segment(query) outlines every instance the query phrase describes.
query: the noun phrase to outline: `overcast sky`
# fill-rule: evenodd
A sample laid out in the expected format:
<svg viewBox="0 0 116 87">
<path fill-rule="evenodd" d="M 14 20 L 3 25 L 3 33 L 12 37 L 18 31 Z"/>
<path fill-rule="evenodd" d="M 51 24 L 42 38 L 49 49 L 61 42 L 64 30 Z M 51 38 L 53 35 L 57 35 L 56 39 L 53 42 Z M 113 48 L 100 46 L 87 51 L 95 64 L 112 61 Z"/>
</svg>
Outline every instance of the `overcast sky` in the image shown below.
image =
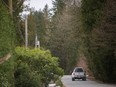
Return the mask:
<svg viewBox="0 0 116 87">
<path fill-rule="evenodd" d="M 43 9 L 46 4 L 48 4 L 48 7 L 51 8 L 52 8 L 52 0 L 31 0 L 28 2 L 30 5 L 30 7 L 34 7 L 35 9 L 36 10 Z"/>
</svg>

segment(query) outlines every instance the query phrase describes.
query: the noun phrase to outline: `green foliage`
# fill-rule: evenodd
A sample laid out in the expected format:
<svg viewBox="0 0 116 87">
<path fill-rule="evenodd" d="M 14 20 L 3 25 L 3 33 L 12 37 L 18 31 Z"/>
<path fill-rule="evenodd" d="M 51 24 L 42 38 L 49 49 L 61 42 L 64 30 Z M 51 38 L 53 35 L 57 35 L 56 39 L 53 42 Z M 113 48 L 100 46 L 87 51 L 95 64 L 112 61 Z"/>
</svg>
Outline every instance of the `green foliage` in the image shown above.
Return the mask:
<svg viewBox="0 0 116 87">
<path fill-rule="evenodd" d="M 37 24 L 35 20 L 34 13 L 32 11 L 28 16 L 28 25 L 27 23 L 28 27 L 28 36 L 29 40 L 28 38 L 28 44 L 30 47 L 34 47 L 35 45 L 35 37 L 37 29 Z"/>
<path fill-rule="evenodd" d="M 42 84 L 40 82 L 40 77 L 36 72 L 32 72 L 30 69 L 29 65 L 26 63 L 22 63 L 24 62 L 20 63 L 19 62 L 22 62 L 20 61 L 22 60 L 18 61 L 18 63 L 19 64 L 15 64 L 17 65 L 15 68 L 16 69 L 14 74 L 15 82 L 15 87 L 41 87 Z"/>
<path fill-rule="evenodd" d="M 102 11 L 105 1 L 106 0 L 99 0 L 93 1 L 95 0 L 82 0 L 82 12 L 83 16 L 82 14 L 82 20 L 84 24 L 84 27 L 85 31 L 91 31 L 92 29 L 95 25 L 99 19 L 99 17 Z"/>
<path fill-rule="evenodd" d="M 40 40 L 42 48 L 43 46 L 44 48 L 45 40 L 45 36 L 46 32 L 45 34 L 46 30 L 46 27 L 44 17 L 44 13 L 41 11 L 36 12 L 34 14 L 34 18 L 35 16 L 36 21 L 35 21 L 37 25 L 37 29 L 36 32 L 38 36 L 39 41 Z"/>
<path fill-rule="evenodd" d="M 7 10 L 3 5 L 0 0 L 0 59 L 2 57 L 11 51 L 11 50 L 14 46 L 14 42 L 15 38 L 14 39 L 15 33 L 12 20 Z"/>
<path fill-rule="evenodd" d="M 51 24 L 50 28 L 51 27 L 50 31 L 48 38 L 49 36 L 49 40 L 47 46 L 49 48 L 53 54 L 54 55 L 59 57 L 60 59 L 60 66 L 64 69 L 66 74 L 69 74 L 71 71 L 72 67 L 74 67 L 77 61 L 78 53 L 79 42 L 78 41 L 79 37 L 78 39 L 78 30 L 80 27 L 80 23 L 76 21 L 80 20 L 76 18 L 78 18 L 80 17 L 77 17 L 78 13 L 78 11 L 76 8 L 75 12 L 71 11 L 72 9 L 68 6 L 66 6 L 67 1 L 61 0 L 55 0 L 53 4 L 54 4 L 53 11 L 54 9 L 54 14 L 52 18 L 51 19 Z M 73 14 L 71 13 L 73 12 Z"/>
<path fill-rule="evenodd" d="M 48 84 L 51 80 L 55 80 L 58 77 L 63 75 L 63 71 L 62 69 L 58 67 L 58 58 L 54 57 L 53 58 L 50 52 L 51 51 L 46 50 L 45 52 L 45 50 L 35 49 L 26 49 L 22 47 L 17 47 L 15 51 L 16 51 L 16 55 L 17 57 L 16 61 L 15 74 L 15 79 L 16 81 L 15 86 L 18 87 L 39 87 L 37 86 L 41 87 L 41 85 L 46 83 Z M 29 85 L 31 86 L 26 86 Z"/>
<path fill-rule="evenodd" d="M 65 7 L 65 5 L 64 0 L 56 0 L 54 1 L 53 2 L 53 10 L 56 16 L 56 14 L 62 14 L 63 10 Z"/>
<path fill-rule="evenodd" d="M 5 55 L 6 56 L 8 53 L 12 53 L 13 51 L 14 46 L 15 48 L 15 32 L 13 23 L 12 18 L 11 18 L 7 8 L 3 5 L 1 1 L 0 2 L 0 59 L 3 59 Z M 4 63 L 0 64 L 0 87 L 14 87 L 13 78 L 13 66 L 14 68 L 13 63 L 13 58 L 9 58 L 11 59 L 7 61 L 4 61 Z"/>
<path fill-rule="evenodd" d="M 28 32 L 29 40 L 29 46 L 34 47 L 35 43 L 35 36 L 36 34 L 39 41 L 40 41 L 40 45 L 43 47 L 45 47 L 46 42 L 45 38 L 48 26 L 47 28 L 48 23 L 49 25 L 48 16 L 46 19 L 47 14 L 49 14 L 49 12 L 42 12 L 40 9 L 39 11 L 35 11 L 31 12 L 28 16 L 28 30 L 29 34 Z"/>
<path fill-rule="evenodd" d="M 115 82 L 116 80 L 116 68 L 114 68 L 116 65 L 115 47 L 114 43 L 116 43 L 116 39 L 115 41 L 112 36 L 114 36 L 114 32 L 116 31 L 113 26 L 115 25 L 110 21 L 108 21 L 109 18 L 114 16 L 111 16 L 115 13 L 113 9 L 108 8 L 110 6 L 106 6 L 109 4 L 112 7 L 110 8 L 114 8 L 116 7 L 112 4 L 108 3 L 108 0 L 106 3 L 106 0 L 96 0 L 98 1 L 92 0 L 83 0 L 82 3 L 82 17 L 83 27 L 84 25 L 83 30 L 85 34 L 85 36 L 83 40 L 84 47 L 84 52 L 86 56 L 87 57 L 89 62 L 89 66 L 93 73 L 96 78 L 105 82 Z M 114 3 L 115 1 L 114 2 L 112 1 L 111 3 Z M 109 11 L 110 9 L 110 13 Z M 107 9 L 107 12 L 106 10 Z"/>
<path fill-rule="evenodd" d="M 13 14 L 12 19 L 13 17 L 13 23 L 16 31 L 15 34 L 16 32 L 17 44 L 20 45 L 24 45 L 24 38 L 25 40 L 24 36 L 25 32 L 24 34 L 24 28 L 25 30 L 24 25 L 24 21 L 22 21 L 22 14 L 23 16 L 22 12 L 25 11 L 29 10 L 27 5 L 26 5 L 23 3 L 29 0 L 12 0 L 13 8 Z M 7 1 L 8 1 L 9 0 L 7 0 Z M 9 10 L 9 9 L 8 8 L 8 10 Z M 23 26 L 22 27 L 22 25 L 23 25 Z"/>
<path fill-rule="evenodd" d="M 13 81 L 14 77 L 13 79 L 13 73 L 14 65 L 13 58 L 11 58 L 11 59 L 3 64 L 0 64 L 0 86 L 3 87 L 14 87 L 14 79 Z"/>
</svg>

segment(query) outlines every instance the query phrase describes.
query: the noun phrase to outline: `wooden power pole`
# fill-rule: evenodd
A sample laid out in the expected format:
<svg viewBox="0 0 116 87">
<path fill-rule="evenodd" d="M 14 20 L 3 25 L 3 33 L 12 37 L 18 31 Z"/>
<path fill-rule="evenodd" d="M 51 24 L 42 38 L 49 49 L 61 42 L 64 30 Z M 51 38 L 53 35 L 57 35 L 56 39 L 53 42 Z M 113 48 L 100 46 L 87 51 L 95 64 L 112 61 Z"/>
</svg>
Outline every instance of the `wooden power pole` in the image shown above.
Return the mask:
<svg viewBox="0 0 116 87">
<path fill-rule="evenodd" d="M 25 15 L 25 46 L 27 49 L 28 43 L 28 28 L 27 30 L 28 26 L 28 22 L 27 24 L 28 16 L 29 15 Z"/>
</svg>

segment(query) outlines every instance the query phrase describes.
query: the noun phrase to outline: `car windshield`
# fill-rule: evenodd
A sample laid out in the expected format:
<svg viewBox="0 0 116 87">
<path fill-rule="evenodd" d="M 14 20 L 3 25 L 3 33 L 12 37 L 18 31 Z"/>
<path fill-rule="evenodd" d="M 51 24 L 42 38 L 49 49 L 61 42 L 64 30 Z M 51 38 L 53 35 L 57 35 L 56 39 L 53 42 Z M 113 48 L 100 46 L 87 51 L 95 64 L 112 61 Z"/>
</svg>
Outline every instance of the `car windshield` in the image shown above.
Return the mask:
<svg viewBox="0 0 116 87">
<path fill-rule="evenodd" d="M 83 72 L 83 69 L 82 68 L 78 68 L 74 71 L 77 72 Z"/>
</svg>

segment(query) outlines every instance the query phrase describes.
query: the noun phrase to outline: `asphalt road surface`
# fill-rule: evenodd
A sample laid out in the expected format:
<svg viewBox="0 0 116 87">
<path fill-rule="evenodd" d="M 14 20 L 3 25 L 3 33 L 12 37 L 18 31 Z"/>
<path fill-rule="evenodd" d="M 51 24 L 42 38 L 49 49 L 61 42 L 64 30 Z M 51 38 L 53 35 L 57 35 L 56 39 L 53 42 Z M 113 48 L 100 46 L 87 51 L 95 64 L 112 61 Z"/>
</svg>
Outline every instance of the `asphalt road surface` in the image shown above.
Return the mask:
<svg viewBox="0 0 116 87">
<path fill-rule="evenodd" d="M 72 81 L 71 76 L 72 75 L 65 75 L 62 77 L 62 81 L 65 87 L 116 87 L 116 84 L 107 84 L 100 82 L 94 81 L 87 79 L 86 81 L 78 80 Z"/>
</svg>

